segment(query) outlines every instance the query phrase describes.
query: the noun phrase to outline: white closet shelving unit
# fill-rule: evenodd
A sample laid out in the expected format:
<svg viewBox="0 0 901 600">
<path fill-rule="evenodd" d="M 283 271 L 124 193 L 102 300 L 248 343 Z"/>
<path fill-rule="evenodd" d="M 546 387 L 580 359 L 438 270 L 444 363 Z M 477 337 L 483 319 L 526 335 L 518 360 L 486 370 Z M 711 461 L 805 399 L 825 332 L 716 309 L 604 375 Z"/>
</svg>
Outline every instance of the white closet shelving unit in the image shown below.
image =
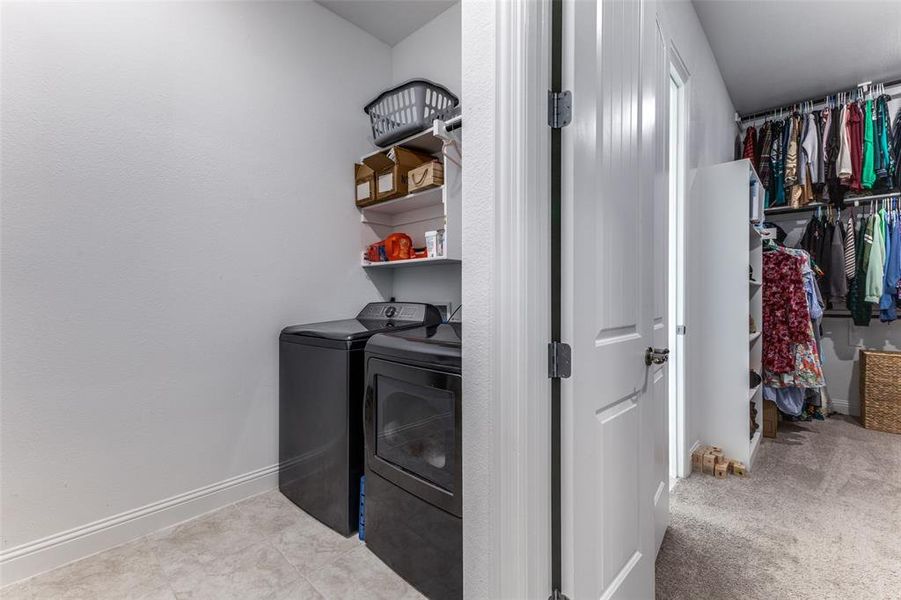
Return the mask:
<svg viewBox="0 0 901 600">
<path fill-rule="evenodd" d="M 450 158 L 442 151 L 444 144 L 443 135 L 452 135 L 461 146 L 461 117 L 456 117 L 445 122 L 437 121 L 434 127 L 400 141 L 396 145 L 432 155 L 443 163 L 444 185 L 426 190 L 412 193 L 406 196 L 366 207 L 359 208 L 362 226 L 360 243 L 362 268 L 371 269 L 393 269 L 411 267 L 425 267 L 438 264 L 459 263 L 462 257 L 461 239 L 462 225 L 461 199 L 462 195 L 461 158 L 452 146 L 447 150 Z M 425 247 L 425 231 L 445 229 L 444 256 L 385 262 L 370 262 L 362 257 L 362 250 L 393 233 L 402 232 L 412 237 L 414 247 Z M 376 151 L 365 156 L 360 161 L 380 152 Z"/>
<path fill-rule="evenodd" d="M 762 434 L 763 411 L 761 386 L 750 388 L 750 369 L 761 375 L 762 347 L 762 238 L 754 224 L 763 217 L 763 188 L 750 161 L 740 160 L 697 170 L 692 185 L 687 209 L 686 254 L 686 388 L 691 420 L 697 425 L 695 442 L 720 446 L 728 457 L 741 461 L 751 468 Z M 758 429 L 751 435 L 750 402 L 756 403 Z M 757 331 L 750 333 L 749 316 L 754 320 Z"/>
</svg>

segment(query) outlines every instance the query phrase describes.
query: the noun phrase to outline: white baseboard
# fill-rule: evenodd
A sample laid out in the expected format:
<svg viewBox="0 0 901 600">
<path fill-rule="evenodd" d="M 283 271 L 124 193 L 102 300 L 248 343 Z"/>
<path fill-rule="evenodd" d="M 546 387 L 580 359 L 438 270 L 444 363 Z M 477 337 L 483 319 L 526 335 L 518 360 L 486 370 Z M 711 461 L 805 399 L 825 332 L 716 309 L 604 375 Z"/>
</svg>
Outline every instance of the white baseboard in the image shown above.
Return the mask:
<svg viewBox="0 0 901 600">
<path fill-rule="evenodd" d="M 12 548 L 0 553 L 0 586 L 4 586 L 125 543 L 276 487 L 279 465 L 275 464 L 112 516 Z"/>
<path fill-rule="evenodd" d="M 687 452 L 687 454 L 684 458 L 685 462 L 684 473 L 684 478 L 689 477 L 692 473 L 693 466 L 692 463 L 692 457 L 695 451 L 696 450 L 701 447 L 702 444 L 700 440 L 696 440 Z"/>
<path fill-rule="evenodd" d="M 852 407 L 848 399 L 840 399 L 832 397 L 830 400 L 832 409 L 837 412 L 842 414 L 855 416 L 859 416 L 859 411 L 856 407 Z"/>
</svg>

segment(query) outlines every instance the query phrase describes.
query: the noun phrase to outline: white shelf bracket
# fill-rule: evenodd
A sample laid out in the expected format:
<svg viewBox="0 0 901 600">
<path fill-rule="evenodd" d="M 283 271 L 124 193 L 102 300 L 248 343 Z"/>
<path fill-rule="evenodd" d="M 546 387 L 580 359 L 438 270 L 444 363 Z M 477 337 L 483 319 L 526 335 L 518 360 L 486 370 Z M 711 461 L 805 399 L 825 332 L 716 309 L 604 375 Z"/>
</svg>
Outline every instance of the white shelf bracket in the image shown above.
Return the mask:
<svg viewBox="0 0 901 600">
<path fill-rule="evenodd" d="M 442 140 L 442 155 L 462 169 L 462 151 L 457 139 L 447 128 L 447 122 L 440 119 L 434 119 L 432 127 L 432 135 Z M 448 152 L 448 147 L 453 147 L 455 151 L 456 157 L 450 155 Z M 456 121 L 460 117 L 456 117 L 451 121 Z"/>
</svg>

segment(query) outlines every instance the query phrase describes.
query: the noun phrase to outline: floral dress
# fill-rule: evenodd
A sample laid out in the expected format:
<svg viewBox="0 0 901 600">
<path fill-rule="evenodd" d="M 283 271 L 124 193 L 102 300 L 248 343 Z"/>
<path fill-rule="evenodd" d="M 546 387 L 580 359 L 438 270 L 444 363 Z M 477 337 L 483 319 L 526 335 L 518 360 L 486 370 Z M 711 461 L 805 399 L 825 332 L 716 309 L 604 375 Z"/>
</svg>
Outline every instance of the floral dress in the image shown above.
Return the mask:
<svg viewBox="0 0 901 600">
<path fill-rule="evenodd" d="M 820 357 L 818 353 L 811 316 L 810 300 L 804 282 L 805 273 L 812 273 L 808 254 L 800 251 L 784 249 L 779 251 L 764 253 L 763 342 L 764 383 L 770 387 L 819 388 L 825 386 Z"/>
</svg>

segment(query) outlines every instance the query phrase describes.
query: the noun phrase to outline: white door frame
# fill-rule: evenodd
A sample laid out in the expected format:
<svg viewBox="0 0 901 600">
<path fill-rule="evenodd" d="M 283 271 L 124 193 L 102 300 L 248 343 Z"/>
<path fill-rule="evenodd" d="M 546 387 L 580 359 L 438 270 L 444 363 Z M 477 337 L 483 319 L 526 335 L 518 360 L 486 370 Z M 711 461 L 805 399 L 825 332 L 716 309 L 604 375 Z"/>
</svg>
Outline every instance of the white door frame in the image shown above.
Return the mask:
<svg viewBox="0 0 901 600">
<path fill-rule="evenodd" d="M 687 291 L 684 286 L 684 265 L 680 260 L 672 238 L 669 245 L 671 271 L 669 284 L 671 288 L 680 280 L 682 284 L 681 298 L 677 299 L 670 290 L 670 345 L 672 354 L 670 394 L 677 396 L 670 401 L 670 434 L 670 449 L 672 458 L 675 462 L 676 478 L 684 478 L 690 474 L 690 457 L 692 449 L 688 449 L 686 426 L 686 406 L 685 375 L 686 371 L 685 336 L 674 333 L 677 327 L 686 323 L 684 309 Z M 670 170 L 674 165 L 678 171 L 670 173 L 671 181 L 668 191 L 670 206 L 670 234 L 678 236 L 681 226 L 682 242 L 681 258 L 684 262 L 684 218 L 686 213 L 687 191 L 687 158 L 689 129 L 687 121 L 690 115 L 690 73 L 672 39 L 667 45 L 668 69 L 670 76 L 679 85 L 679 112 L 683 122 L 678 123 L 678 143 L 681 148 L 681 155 L 675 164 L 668 156 Z M 667 139 L 668 153 L 673 149 L 668 131 Z M 670 120 L 673 112 L 671 107 L 666 117 Z M 679 198 L 671 197 L 675 190 Z M 671 489 L 676 482 L 671 478 Z M 678 315 L 678 308 L 681 303 L 682 309 Z"/>
<path fill-rule="evenodd" d="M 462 298 L 465 318 L 463 365 L 463 515 L 464 595 L 468 598 L 547 598 L 550 592 L 550 381 L 547 376 L 547 345 L 550 338 L 550 194 L 549 165 L 550 131 L 547 125 L 547 92 L 549 88 L 551 0 L 509 0 L 501 2 L 462 1 L 462 49 L 464 137 Z"/>
</svg>

